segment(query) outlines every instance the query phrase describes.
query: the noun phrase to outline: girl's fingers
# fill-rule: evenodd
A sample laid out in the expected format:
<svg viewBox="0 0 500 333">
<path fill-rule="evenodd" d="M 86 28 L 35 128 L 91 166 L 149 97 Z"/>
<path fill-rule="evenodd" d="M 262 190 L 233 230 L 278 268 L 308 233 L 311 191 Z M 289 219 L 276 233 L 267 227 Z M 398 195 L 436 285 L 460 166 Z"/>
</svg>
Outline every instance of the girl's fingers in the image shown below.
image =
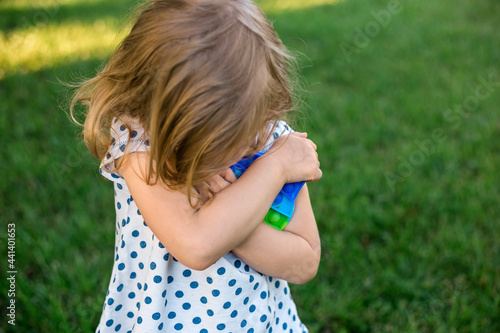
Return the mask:
<svg viewBox="0 0 500 333">
<path fill-rule="evenodd" d="M 237 179 L 233 171 L 229 168 L 219 173 L 220 176 L 226 181 L 230 183 L 234 183 Z"/>
<path fill-rule="evenodd" d="M 221 176 L 220 175 L 216 175 L 207 181 L 207 183 L 212 191 L 215 193 L 217 193 L 221 191 L 225 188 L 231 184 L 232 183 L 228 181 Z"/>
</svg>

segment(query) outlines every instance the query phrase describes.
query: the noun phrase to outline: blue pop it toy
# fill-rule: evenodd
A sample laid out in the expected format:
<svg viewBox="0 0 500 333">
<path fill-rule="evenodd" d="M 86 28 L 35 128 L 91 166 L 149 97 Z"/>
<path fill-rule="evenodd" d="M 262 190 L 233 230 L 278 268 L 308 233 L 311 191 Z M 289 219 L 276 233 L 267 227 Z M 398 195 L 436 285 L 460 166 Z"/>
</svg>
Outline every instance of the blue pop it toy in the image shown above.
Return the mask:
<svg viewBox="0 0 500 333">
<path fill-rule="evenodd" d="M 305 182 L 297 182 L 295 183 L 291 183 L 285 184 L 275 199 L 263 222 L 265 222 L 277 229 L 282 230 L 284 229 L 290 220 L 294 212 L 295 200 Z M 254 161 L 264 153 L 258 153 L 256 154 L 242 159 L 242 160 L 230 167 L 238 179 Z"/>
</svg>

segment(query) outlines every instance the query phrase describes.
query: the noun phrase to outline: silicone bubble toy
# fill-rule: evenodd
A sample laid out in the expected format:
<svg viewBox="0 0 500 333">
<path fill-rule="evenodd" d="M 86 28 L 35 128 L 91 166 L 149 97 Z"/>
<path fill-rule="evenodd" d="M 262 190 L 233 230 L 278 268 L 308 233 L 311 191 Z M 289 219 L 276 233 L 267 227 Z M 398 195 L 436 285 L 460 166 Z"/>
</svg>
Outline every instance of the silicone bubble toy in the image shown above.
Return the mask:
<svg viewBox="0 0 500 333">
<path fill-rule="evenodd" d="M 264 219 L 265 222 L 279 230 L 283 230 L 290 220 L 294 212 L 295 200 L 305 182 L 298 182 L 292 183 L 285 184 L 275 199 Z M 238 179 L 254 161 L 264 153 L 260 153 L 247 157 L 245 157 L 240 161 L 232 166 L 231 169 Z"/>
</svg>

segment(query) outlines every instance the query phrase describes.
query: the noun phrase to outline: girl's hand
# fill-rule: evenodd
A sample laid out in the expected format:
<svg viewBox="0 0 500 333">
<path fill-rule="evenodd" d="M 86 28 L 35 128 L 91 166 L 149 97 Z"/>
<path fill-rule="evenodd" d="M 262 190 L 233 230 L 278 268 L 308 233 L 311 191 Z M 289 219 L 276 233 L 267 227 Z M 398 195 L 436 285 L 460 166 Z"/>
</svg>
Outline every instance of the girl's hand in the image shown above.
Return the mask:
<svg viewBox="0 0 500 333">
<path fill-rule="evenodd" d="M 322 172 L 320 168 L 320 163 L 318 159 L 317 146 L 311 140 L 307 139 L 307 133 L 294 132 L 294 133 L 277 138 L 269 152 L 259 159 L 265 159 L 267 155 L 275 163 L 281 168 L 282 175 L 284 176 L 284 183 L 290 183 L 302 181 L 318 181 L 322 176 Z"/>
<path fill-rule="evenodd" d="M 207 183 L 210 188 L 215 194 L 218 193 L 228 186 L 235 182 L 237 179 L 233 172 L 230 168 L 229 168 L 225 170 L 216 175 L 207 181 Z"/>
</svg>

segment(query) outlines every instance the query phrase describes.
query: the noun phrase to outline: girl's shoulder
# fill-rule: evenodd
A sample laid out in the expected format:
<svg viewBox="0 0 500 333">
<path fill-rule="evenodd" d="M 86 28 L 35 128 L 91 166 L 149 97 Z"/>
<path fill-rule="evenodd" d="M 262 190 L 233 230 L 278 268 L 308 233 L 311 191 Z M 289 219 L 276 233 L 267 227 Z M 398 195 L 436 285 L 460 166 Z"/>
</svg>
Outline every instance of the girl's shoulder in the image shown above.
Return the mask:
<svg viewBox="0 0 500 333">
<path fill-rule="evenodd" d="M 112 139 L 111 144 L 106 154 L 105 158 L 101 161 L 100 172 L 104 177 L 118 183 L 125 183 L 123 178 L 119 175 L 116 162 L 126 154 L 138 152 L 145 152 L 149 151 L 149 139 L 142 126 L 138 118 L 128 117 L 124 117 L 120 118 L 113 118 L 110 130 L 110 134 Z"/>
</svg>

